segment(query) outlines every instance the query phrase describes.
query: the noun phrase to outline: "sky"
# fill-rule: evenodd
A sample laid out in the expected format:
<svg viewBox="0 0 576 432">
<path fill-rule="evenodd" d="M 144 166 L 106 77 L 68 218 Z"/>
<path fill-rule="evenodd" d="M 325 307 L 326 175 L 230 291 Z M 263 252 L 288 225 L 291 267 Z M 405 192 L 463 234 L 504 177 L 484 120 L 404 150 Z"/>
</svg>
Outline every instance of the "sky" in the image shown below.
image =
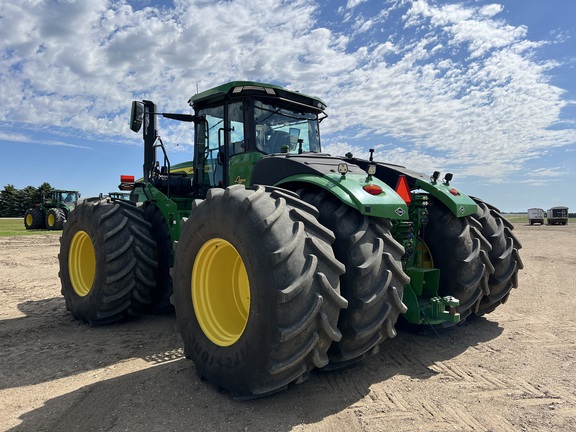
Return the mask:
<svg viewBox="0 0 576 432">
<path fill-rule="evenodd" d="M 187 100 L 195 93 L 236 79 L 272 83 L 320 97 L 327 103 L 328 118 L 321 123 L 322 151 L 338 156 L 350 151 L 356 156 L 368 158 L 370 148 L 375 149 L 375 159 L 431 174 L 435 170 L 454 173 L 452 185 L 467 194 L 481 198 L 505 212 L 520 212 L 532 207 L 567 206 L 576 210 L 576 78 L 576 2 L 572 0 L 504 0 L 500 1 L 368 0 L 120 0 L 0 0 L 0 189 L 10 184 L 19 189 L 48 182 L 55 188 L 79 190 L 84 198 L 117 190 L 121 174 L 142 175 L 143 152 L 141 135 L 131 132 L 128 125 L 131 100 L 153 100 L 162 112 L 191 113 Z M 161 119 L 158 128 L 172 164 L 193 159 L 193 131 L 190 124 Z"/>
</svg>

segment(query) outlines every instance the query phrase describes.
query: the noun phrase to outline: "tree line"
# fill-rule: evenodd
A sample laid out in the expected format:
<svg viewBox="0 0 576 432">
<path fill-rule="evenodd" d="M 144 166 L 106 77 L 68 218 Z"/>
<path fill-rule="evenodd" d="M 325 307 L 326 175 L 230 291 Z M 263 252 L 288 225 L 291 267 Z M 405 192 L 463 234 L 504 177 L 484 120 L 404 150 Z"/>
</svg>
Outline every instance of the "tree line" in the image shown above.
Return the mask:
<svg viewBox="0 0 576 432">
<path fill-rule="evenodd" d="M 24 217 L 26 210 L 32 207 L 36 204 L 42 202 L 42 198 L 43 194 L 48 197 L 54 189 L 49 183 L 45 182 L 37 188 L 32 186 L 28 186 L 22 189 L 18 189 L 11 185 L 6 185 L 2 191 L 0 191 L 0 217 Z"/>
</svg>

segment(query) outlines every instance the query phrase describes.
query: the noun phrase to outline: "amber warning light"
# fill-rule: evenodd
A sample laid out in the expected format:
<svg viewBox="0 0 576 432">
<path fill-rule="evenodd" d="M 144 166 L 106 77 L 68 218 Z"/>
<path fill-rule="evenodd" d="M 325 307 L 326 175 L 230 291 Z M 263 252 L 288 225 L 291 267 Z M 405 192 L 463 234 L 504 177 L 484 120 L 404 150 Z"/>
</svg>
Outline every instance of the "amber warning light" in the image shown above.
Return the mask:
<svg viewBox="0 0 576 432">
<path fill-rule="evenodd" d="M 122 190 L 132 190 L 134 187 L 134 176 L 132 175 L 121 175 L 120 178 L 120 182 L 119 189 Z"/>
<path fill-rule="evenodd" d="M 367 192 L 372 195 L 379 195 L 382 193 L 382 189 L 380 186 L 372 184 L 368 184 L 363 187 L 363 189 Z"/>
</svg>

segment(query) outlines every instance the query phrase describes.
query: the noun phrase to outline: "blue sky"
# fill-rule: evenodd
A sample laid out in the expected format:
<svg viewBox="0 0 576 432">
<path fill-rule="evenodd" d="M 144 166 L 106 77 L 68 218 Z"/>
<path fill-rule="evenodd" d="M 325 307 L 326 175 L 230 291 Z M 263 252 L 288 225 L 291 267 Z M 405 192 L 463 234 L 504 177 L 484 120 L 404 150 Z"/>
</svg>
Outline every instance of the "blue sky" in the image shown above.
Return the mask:
<svg viewBox="0 0 576 432">
<path fill-rule="evenodd" d="M 142 175 L 142 138 L 128 129 L 130 100 L 151 99 L 165 112 L 188 112 L 187 99 L 197 91 L 237 79 L 270 82 L 319 96 L 328 103 L 329 118 L 322 122 L 323 149 L 328 153 L 368 156 L 368 148 L 375 148 L 377 159 L 429 173 L 438 170 L 455 174 L 452 184 L 467 193 L 484 199 L 505 211 L 524 211 L 530 207 L 567 206 L 576 210 L 574 168 L 576 164 L 576 2 L 569 0 L 443 1 L 299 0 L 157 1 L 53 0 L 0 1 L 0 151 L 2 155 L 0 186 L 38 186 L 45 181 L 57 188 L 79 189 L 84 197 L 117 190 L 120 174 Z M 159 130 L 173 164 L 193 158 L 191 125 L 161 119 Z"/>
</svg>

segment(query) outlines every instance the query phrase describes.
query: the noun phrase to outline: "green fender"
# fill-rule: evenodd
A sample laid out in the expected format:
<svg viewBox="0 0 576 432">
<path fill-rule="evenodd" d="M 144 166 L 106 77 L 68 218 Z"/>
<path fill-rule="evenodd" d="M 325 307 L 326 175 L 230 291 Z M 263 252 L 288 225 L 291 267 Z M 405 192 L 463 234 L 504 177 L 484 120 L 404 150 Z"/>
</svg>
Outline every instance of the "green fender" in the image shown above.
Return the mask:
<svg viewBox="0 0 576 432">
<path fill-rule="evenodd" d="M 391 186 L 395 188 L 400 179 L 404 176 L 411 191 L 423 190 L 443 203 L 452 213 L 458 217 L 462 217 L 470 215 L 477 211 L 477 205 L 472 199 L 452 186 L 449 181 L 444 180 L 442 181 L 434 180 L 428 175 L 408 169 L 402 166 L 378 162 L 372 162 L 364 159 L 354 158 L 345 158 L 345 162 L 354 164 L 366 171 L 370 165 L 376 165 L 376 171 L 375 176 Z"/>
<path fill-rule="evenodd" d="M 325 189 L 333 194 L 346 204 L 356 209 L 363 215 L 386 218 L 393 220 L 408 220 L 408 210 L 407 205 L 404 201 L 393 189 L 383 182 L 374 177 L 365 175 L 353 174 L 349 173 L 345 175 L 335 174 L 314 175 L 312 174 L 299 174 L 286 177 L 274 185 L 284 187 L 288 184 L 293 183 L 308 183 Z M 383 191 L 378 195 L 373 195 L 367 192 L 362 188 L 367 185 L 378 185 Z"/>
<path fill-rule="evenodd" d="M 462 217 L 474 214 L 477 210 L 477 205 L 470 197 L 453 187 L 448 183 L 427 181 L 417 178 L 415 180 L 415 185 L 416 189 L 422 189 L 439 200 L 457 217 Z"/>
<path fill-rule="evenodd" d="M 172 241 L 177 241 L 180 236 L 180 217 L 177 204 L 156 188 L 151 183 L 147 183 L 143 186 L 137 185 L 132 192 L 132 195 L 137 197 L 137 202 L 153 201 L 163 215 L 170 233 Z"/>
</svg>

